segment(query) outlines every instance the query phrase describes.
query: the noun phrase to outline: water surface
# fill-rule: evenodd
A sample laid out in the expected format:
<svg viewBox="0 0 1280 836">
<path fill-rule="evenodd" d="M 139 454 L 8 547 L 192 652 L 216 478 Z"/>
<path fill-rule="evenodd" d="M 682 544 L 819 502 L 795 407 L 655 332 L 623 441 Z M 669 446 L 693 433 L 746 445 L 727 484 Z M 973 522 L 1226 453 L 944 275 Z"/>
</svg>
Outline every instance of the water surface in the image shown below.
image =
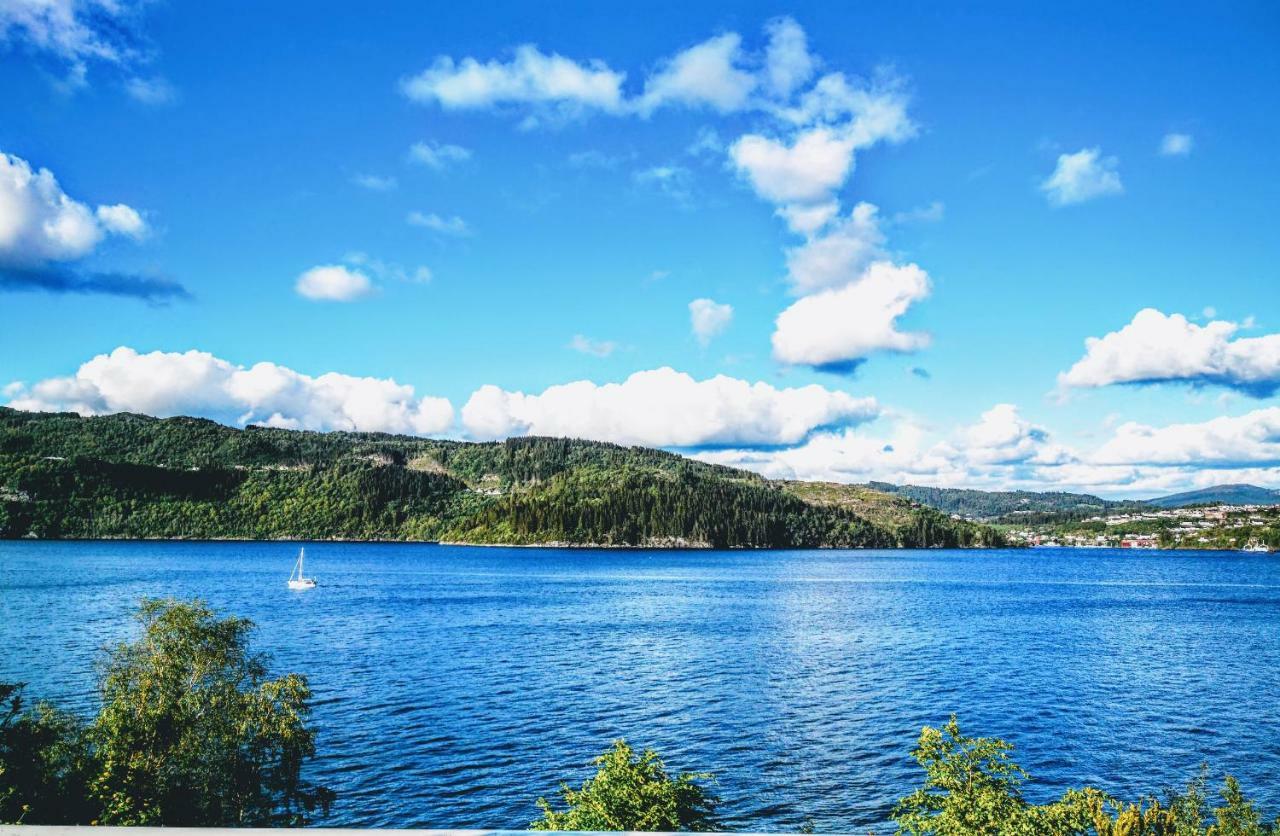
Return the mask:
<svg viewBox="0 0 1280 836">
<path fill-rule="evenodd" d="M 533 800 L 588 774 L 588 761 L 617 737 L 660 750 L 671 768 L 715 771 L 731 829 L 790 830 L 810 819 L 819 831 L 853 831 L 884 823 L 894 801 L 920 780 L 909 753 L 920 728 L 958 714 L 966 731 L 1007 738 L 1036 780 L 1027 793 L 1038 801 L 1085 782 L 1129 797 L 1183 782 L 1204 762 L 1235 774 L 1272 817 L 1280 807 L 1280 557 L 1262 555 L 1093 550 L 708 552 L 704 551 L 600 551 L 316 543 L 308 546 L 308 570 L 322 585 L 304 593 L 285 588 L 297 545 L 270 543 L 0 542 L 0 680 L 27 680 L 30 692 L 89 713 L 95 708 L 93 661 L 100 646 L 134 635 L 129 615 L 141 596 L 194 596 L 259 623 L 254 645 L 273 654 L 276 670 L 306 673 L 315 691 L 319 757 L 311 773 L 340 793 L 329 826 L 523 828 L 537 813 Z"/>
</svg>

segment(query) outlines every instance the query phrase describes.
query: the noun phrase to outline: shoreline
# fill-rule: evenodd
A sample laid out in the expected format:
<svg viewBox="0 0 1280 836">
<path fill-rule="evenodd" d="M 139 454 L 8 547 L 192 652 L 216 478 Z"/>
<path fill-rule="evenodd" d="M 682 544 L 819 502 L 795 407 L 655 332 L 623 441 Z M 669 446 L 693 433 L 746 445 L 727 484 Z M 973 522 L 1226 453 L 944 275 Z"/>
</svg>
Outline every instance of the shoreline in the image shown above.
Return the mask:
<svg viewBox="0 0 1280 836">
<path fill-rule="evenodd" d="M 910 547 L 896 546 L 865 547 L 841 546 L 788 547 L 776 546 L 738 546 L 718 547 L 705 543 L 659 544 L 609 544 L 554 541 L 534 543 L 506 543 L 363 538 L 234 538 L 100 537 L 89 538 L 79 537 L 55 538 L 23 537 L 0 539 L 0 543 L 12 542 L 63 543 L 238 543 L 318 544 L 429 545 L 451 547 L 578 550 L 587 551 L 629 551 L 782 552 L 786 551 L 929 552 L 949 551 L 978 552 L 1012 551 L 1021 552 L 1085 552 L 1108 551 L 1140 554 L 1150 552 L 1171 552 L 1274 556 L 1280 554 L 1280 549 L 1265 552 L 1240 549 L 1206 548 L 1134 548 L 1095 546 L 1038 546 L 1010 544 L 1001 546 Z"/>
</svg>

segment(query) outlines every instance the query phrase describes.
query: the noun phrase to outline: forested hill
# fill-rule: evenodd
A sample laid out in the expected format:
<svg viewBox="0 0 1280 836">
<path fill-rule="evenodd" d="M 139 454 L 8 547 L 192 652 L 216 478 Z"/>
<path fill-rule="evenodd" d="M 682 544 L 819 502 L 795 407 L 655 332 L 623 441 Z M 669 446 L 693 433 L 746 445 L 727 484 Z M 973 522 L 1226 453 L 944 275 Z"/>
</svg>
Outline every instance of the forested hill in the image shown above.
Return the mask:
<svg viewBox="0 0 1280 836">
<path fill-rule="evenodd" d="M 1112 501 L 1088 494 L 1060 492 L 1004 491 L 986 491 L 969 489 L 940 488 L 909 485 L 901 486 L 877 482 L 869 482 L 867 488 L 903 497 L 950 514 L 958 514 L 970 519 L 993 520 L 1019 514 L 1091 515 L 1116 510 L 1130 510 L 1145 507 L 1145 503 L 1128 501 Z"/>
<path fill-rule="evenodd" d="M 129 414 L 85 418 L 72 414 L 27 413 L 0 407 L 0 537 L 89 538 L 387 539 L 481 543 L 747 547 L 913 547 L 998 545 L 1000 536 L 988 527 L 960 521 L 910 500 L 861 489 L 844 495 L 836 485 L 816 490 L 655 450 L 565 439 L 523 438 L 497 443 L 470 443 L 368 433 L 310 432 L 253 427 L 240 429 L 194 418 L 159 419 Z"/>
</svg>

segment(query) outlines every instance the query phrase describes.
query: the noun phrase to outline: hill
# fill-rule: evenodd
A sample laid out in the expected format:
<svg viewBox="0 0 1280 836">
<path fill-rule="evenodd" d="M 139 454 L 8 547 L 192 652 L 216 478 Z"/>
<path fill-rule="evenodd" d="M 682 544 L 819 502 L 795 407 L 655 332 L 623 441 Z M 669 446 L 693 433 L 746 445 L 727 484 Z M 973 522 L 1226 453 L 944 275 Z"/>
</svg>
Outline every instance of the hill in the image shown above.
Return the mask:
<svg viewBox="0 0 1280 836">
<path fill-rule="evenodd" d="M 899 486 L 880 482 L 872 482 L 867 485 L 869 489 L 906 498 L 949 514 L 955 514 L 971 519 L 994 520 L 1016 515 L 1090 515 L 1105 511 L 1143 507 L 1143 503 L 1106 500 L 1093 495 L 1064 492 L 994 491 L 926 487 L 910 485 Z"/>
<path fill-rule="evenodd" d="M 129 414 L 85 418 L 74 414 L 28 413 L 0 407 L 0 537 L 418 540 L 473 543 L 744 547 L 750 548 L 975 546 L 1000 544 L 1000 536 L 988 527 L 955 520 L 903 498 L 884 496 L 865 488 L 845 496 L 835 488 L 818 490 L 770 481 L 750 472 L 704 463 L 662 451 L 567 439 L 522 438 L 492 443 L 473 443 L 367 433 L 297 431 L 257 427 L 238 429 L 194 417 L 161 419 Z"/>
<path fill-rule="evenodd" d="M 1202 504 L 1229 505 L 1271 505 L 1280 504 L 1280 491 L 1247 484 L 1228 484 L 1146 500 L 1147 504 L 1167 508 L 1174 508 Z"/>
</svg>

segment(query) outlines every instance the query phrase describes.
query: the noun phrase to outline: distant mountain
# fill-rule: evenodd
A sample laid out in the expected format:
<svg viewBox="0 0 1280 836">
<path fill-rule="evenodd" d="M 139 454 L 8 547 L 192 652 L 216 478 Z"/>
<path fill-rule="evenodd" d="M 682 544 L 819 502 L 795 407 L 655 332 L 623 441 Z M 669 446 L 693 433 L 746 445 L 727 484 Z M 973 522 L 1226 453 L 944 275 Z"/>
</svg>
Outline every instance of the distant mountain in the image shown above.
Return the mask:
<svg viewBox="0 0 1280 836">
<path fill-rule="evenodd" d="M 1001 545 L 1003 537 L 991 527 L 958 520 L 909 500 L 860 487 L 775 482 L 750 472 L 704 463 L 664 451 L 560 438 L 518 438 L 498 443 L 473 443 L 371 433 L 309 432 L 257 427 L 238 429 L 195 418 L 158 419 L 129 414 L 85 418 L 72 414 L 28 413 L 0 407 L 0 538 L 313 539 L 440 541 L 485 544 L 544 544 L 769 548 L 848 547 L 941 547 Z"/>
<path fill-rule="evenodd" d="M 1269 505 L 1280 504 L 1280 491 L 1247 484 L 1228 484 L 1150 499 L 1147 504 L 1169 508 L 1183 507 L 1200 504 L 1250 505 Z"/>
<path fill-rule="evenodd" d="M 866 486 L 873 490 L 903 497 L 950 514 L 956 514 L 970 519 L 991 520 L 1017 515 L 1091 515 L 1118 509 L 1130 509 L 1141 507 L 1142 503 L 1106 500 L 1093 495 L 1063 492 L 987 491 L 968 489 L 937 488 L 909 485 L 900 486 L 881 482 L 871 482 Z"/>
</svg>

